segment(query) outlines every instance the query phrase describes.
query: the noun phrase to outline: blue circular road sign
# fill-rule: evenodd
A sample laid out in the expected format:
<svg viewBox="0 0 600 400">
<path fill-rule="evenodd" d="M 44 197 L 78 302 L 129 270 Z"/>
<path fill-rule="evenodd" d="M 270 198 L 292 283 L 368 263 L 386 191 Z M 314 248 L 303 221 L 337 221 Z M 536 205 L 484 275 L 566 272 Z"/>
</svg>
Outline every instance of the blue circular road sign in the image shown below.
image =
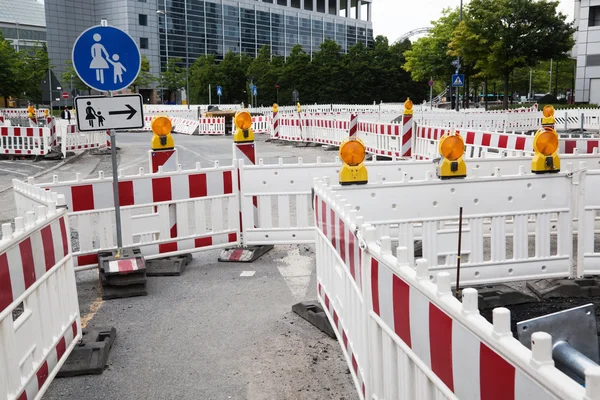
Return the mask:
<svg viewBox="0 0 600 400">
<path fill-rule="evenodd" d="M 113 91 L 118 91 L 126 88 L 134 82 L 140 72 L 141 62 L 141 56 L 137 44 L 128 34 L 121 30 L 110 26 L 95 26 L 86 30 L 77 38 L 73 47 L 72 60 L 74 68 L 78 76 L 85 84 L 94 89 L 102 92 Z"/>
</svg>

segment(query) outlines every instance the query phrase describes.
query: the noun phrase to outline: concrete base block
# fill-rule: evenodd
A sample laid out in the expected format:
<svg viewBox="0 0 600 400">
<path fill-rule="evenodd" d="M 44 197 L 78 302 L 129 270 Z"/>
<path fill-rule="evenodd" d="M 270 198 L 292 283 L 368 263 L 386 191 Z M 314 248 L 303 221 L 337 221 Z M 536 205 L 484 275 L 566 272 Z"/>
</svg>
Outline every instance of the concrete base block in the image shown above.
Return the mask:
<svg viewBox="0 0 600 400">
<path fill-rule="evenodd" d="M 146 286 L 146 270 L 145 261 L 139 248 L 123 249 L 118 258 L 115 251 L 103 252 L 98 253 L 100 283 L 101 283 L 102 299 L 105 300 L 137 296 L 143 296 L 147 295 Z M 133 270 L 132 269 L 115 271 L 108 268 L 112 261 L 126 261 L 134 259 L 137 269 Z"/>
<path fill-rule="evenodd" d="M 220 255 L 218 261 L 221 262 L 239 262 L 250 263 L 256 260 L 266 253 L 275 247 L 271 245 L 265 245 L 263 246 L 255 246 L 232 248 L 223 250 Z"/>
<path fill-rule="evenodd" d="M 146 282 L 142 284 L 137 284 L 125 286 L 101 286 L 102 296 L 102 300 L 110 300 L 114 299 L 131 297 L 142 296 L 147 296 Z"/>
<path fill-rule="evenodd" d="M 98 375 L 102 374 L 108 360 L 109 354 L 116 337 L 116 330 L 113 326 L 109 328 L 88 328 L 83 330 L 82 340 L 73 350 L 58 373 L 56 377 L 70 377 L 82 375 L 89 375 L 91 374 Z"/>
<path fill-rule="evenodd" d="M 146 260 L 146 276 L 180 276 L 184 272 L 186 267 L 192 260 L 192 254 L 185 254 L 177 256 L 151 260 Z"/>
<path fill-rule="evenodd" d="M 559 298 L 582 297 L 591 297 L 600 296 L 600 280 L 593 278 L 585 278 L 583 279 L 544 279 L 527 283 L 527 287 L 542 298 Z"/>
<path fill-rule="evenodd" d="M 325 151 L 339 151 L 339 147 L 337 146 L 329 145 L 325 145 L 321 148 Z"/>
<path fill-rule="evenodd" d="M 308 147 L 310 143 L 306 142 L 295 142 L 294 145 L 294 147 L 300 148 L 304 148 Z"/>
<path fill-rule="evenodd" d="M 336 339 L 335 333 L 325 313 L 318 302 L 319 301 L 304 301 L 296 304 L 292 306 L 292 311 L 332 338 Z"/>
</svg>

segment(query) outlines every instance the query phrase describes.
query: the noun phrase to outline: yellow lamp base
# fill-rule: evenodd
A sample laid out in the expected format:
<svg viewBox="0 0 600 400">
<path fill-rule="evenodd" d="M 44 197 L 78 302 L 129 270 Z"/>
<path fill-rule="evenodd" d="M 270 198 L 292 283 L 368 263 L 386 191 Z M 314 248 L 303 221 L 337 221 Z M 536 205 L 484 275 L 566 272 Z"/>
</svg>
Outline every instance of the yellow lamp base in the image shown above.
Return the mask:
<svg viewBox="0 0 600 400">
<path fill-rule="evenodd" d="M 235 134 L 233 135 L 233 139 L 235 143 L 253 142 L 254 140 L 254 133 L 252 129 L 244 130 L 240 128 L 237 128 Z"/>
<path fill-rule="evenodd" d="M 462 158 L 462 157 L 455 161 L 451 161 L 446 159 L 441 160 L 438 166 L 437 170 L 437 174 L 438 178 L 442 179 L 463 178 L 467 176 L 467 171 L 466 164 Z"/>
<path fill-rule="evenodd" d="M 531 171 L 536 174 L 551 173 L 555 173 L 560 172 L 560 159 L 557 153 L 555 153 L 549 156 L 545 156 L 540 153 L 536 153 L 532 160 L 532 167 Z"/>
<path fill-rule="evenodd" d="M 173 138 L 171 134 L 169 134 L 165 136 L 161 136 L 154 134 L 151 141 L 151 146 L 152 150 L 163 150 L 172 149 L 175 147 Z"/>
<path fill-rule="evenodd" d="M 368 173 L 365 165 L 362 163 L 356 166 L 344 165 L 340 171 L 339 176 L 339 181 L 340 185 L 351 185 L 368 184 Z"/>
</svg>

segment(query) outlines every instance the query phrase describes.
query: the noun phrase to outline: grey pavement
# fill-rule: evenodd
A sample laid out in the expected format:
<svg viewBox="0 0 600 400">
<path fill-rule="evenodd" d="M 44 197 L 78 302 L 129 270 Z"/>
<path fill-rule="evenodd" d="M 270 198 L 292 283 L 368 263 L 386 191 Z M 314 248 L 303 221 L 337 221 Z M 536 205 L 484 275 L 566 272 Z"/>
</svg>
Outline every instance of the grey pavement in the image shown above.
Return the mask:
<svg viewBox="0 0 600 400">
<path fill-rule="evenodd" d="M 352 400 L 358 398 L 339 344 L 291 312 L 292 305 L 304 299 L 316 299 L 316 284 L 314 250 L 309 246 L 278 246 L 253 264 L 217 263 L 218 251 L 196 253 L 192 262 L 181 277 L 148 278 L 148 296 L 107 301 L 100 301 L 97 271 L 88 271 L 77 274 L 79 300 L 82 319 L 89 327 L 115 326 L 117 338 L 109 358 L 109 365 L 102 375 L 55 379 L 43 399 L 192 399 L 305 400 L 319 399 Z M 232 137 L 198 137 L 174 135 L 182 168 L 193 168 L 198 161 L 204 167 L 212 166 L 215 160 L 229 166 L 232 158 Z M 127 174 L 137 173 L 139 167 L 148 168 L 148 154 L 151 133 L 118 133 L 119 167 Z M 265 142 L 266 136 L 257 135 L 257 154 L 272 164 L 281 156 L 286 164 L 296 162 L 299 155 L 306 162 L 314 162 L 318 157 L 331 162 L 337 154 L 317 148 L 302 148 Z M 74 179 L 78 172 L 83 177 L 95 177 L 101 170 L 108 176 L 111 172 L 110 156 L 85 154 L 80 158 L 36 179 L 37 182 L 48 182 L 55 173 L 61 180 Z M 4 168 L 0 162 L 0 183 L 16 177 L 24 179 L 39 169 L 31 166 L 45 164 L 16 161 Z M 0 220 L 7 221 L 15 217 L 13 194 L 10 190 L 0 194 Z M 254 271 L 254 276 L 240 277 L 242 271 Z"/>
</svg>

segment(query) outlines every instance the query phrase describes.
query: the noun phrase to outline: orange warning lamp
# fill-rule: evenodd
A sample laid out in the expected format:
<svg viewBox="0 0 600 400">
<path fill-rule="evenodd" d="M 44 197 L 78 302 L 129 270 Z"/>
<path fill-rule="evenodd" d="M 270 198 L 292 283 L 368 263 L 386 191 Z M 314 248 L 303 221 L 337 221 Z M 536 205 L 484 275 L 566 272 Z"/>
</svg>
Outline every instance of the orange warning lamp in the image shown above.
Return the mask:
<svg viewBox="0 0 600 400">
<path fill-rule="evenodd" d="M 555 120 L 554 115 L 555 111 L 552 105 L 548 105 L 544 106 L 543 111 L 542 126 L 549 125 L 550 125 L 554 126 L 555 122 Z"/>
<path fill-rule="evenodd" d="M 550 127 L 544 127 L 536 132 L 533 143 L 535 154 L 532 160 L 532 172 L 537 174 L 546 173 L 555 173 L 560 171 L 560 159 L 558 155 L 559 141 L 556 131 Z"/>
<path fill-rule="evenodd" d="M 301 113 L 301 106 L 299 102 L 298 102 L 296 106 L 297 106 L 297 109 L 298 113 Z"/>
<path fill-rule="evenodd" d="M 413 115 L 413 103 L 410 99 L 408 97 L 404 104 L 404 110 L 403 115 Z"/>
<path fill-rule="evenodd" d="M 341 185 L 364 184 L 368 183 L 368 172 L 363 162 L 364 162 L 366 155 L 366 148 L 363 142 L 357 138 L 348 138 L 341 144 L 339 152 L 340 158 L 342 159 L 343 165 L 339 173 L 339 182 Z"/>
<path fill-rule="evenodd" d="M 151 122 L 151 129 L 154 134 L 152 138 L 151 144 L 152 150 L 161 150 L 172 149 L 175 147 L 173 138 L 171 134 L 172 128 L 172 123 L 169 117 L 162 115 L 158 115 L 153 118 Z"/>
<path fill-rule="evenodd" d="M 438 145 L 440 154 L 442 157 L 437 169 L 437 175 L 440 179 L 461 178 L 466 177 L 466 164 L 463 159 L 465 148 L 464 138 L 457 132 L 450 133 L 446 133 L 441 137 Z"/>
<path fill-rule="evenodd" d="M 236 127 L 236 131 L 234 135 L 234 143 L 253 142 L 254 140 L 254 133 L 252 129 L 252 116 L 248 110 L 241 110 L 235 113 L 234 122 Z"/>
<path fill-rule="evenodd" d="M 273 106 L 273 112 L 276 113 L 278 112 L 278 104 L 274 103 Z"/>
</svg>

